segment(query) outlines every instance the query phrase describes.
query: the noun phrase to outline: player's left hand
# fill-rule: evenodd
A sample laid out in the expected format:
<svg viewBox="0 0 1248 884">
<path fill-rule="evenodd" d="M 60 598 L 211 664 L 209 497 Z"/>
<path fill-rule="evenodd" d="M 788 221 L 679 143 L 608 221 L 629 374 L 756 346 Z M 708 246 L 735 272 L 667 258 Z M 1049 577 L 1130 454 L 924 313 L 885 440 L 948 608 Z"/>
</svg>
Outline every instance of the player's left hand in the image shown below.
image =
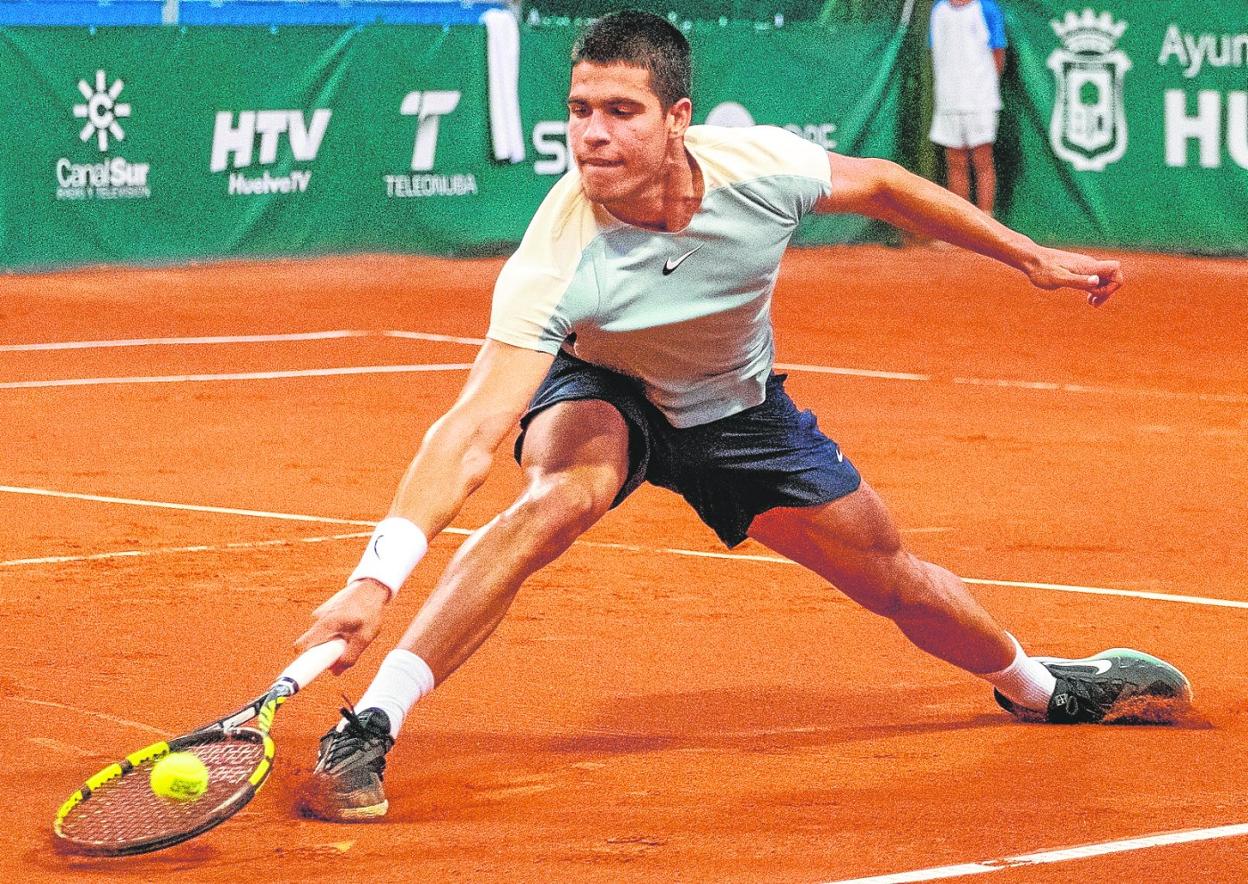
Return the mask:
<svg viewBox="0 0 1248 884">
<path fill-rule="evenodd" d="M 383 610 L 390 597 L 389 589 L 374 580 L 365 579 L 355 581 L 329 598 L 312 613 L 316 621 L 294 644 L 300 652 L 336 638 L 346 639 L 347 648 L 331 668 L 335 674 L 340 674 L 352 666 L 376 637 L 381 627 Z"/>
<path fill-rule="evenodd" d="M 1088 303 L 1094 307 L 1102 304 L 1123 285 L 1124 279 L 1119 261 L 1099 259 L 1080 254 L 1042 247 L 1037 255 L 1035 263 L 1026 271 L 1032 284 L 1042 289 L 1051 290 L 1065 287 L 1087 292 Z"/>
</svg>

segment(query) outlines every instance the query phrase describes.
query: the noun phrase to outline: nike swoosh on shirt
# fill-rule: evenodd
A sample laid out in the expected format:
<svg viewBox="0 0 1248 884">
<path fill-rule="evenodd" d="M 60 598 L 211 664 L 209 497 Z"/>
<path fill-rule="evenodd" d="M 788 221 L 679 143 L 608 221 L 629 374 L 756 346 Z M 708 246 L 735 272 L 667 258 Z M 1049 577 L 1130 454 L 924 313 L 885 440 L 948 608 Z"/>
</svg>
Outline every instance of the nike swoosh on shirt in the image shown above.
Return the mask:
<svg viewBox="0 0 1248 884">
<path fill-rule="evenodd" d="M 673 259 L 668 259 L 665 263 L 662 271 L 663 275 L 669 275 L 674 271 L 689 257 L 703 246 L 700 245 Z"/>
</svg>

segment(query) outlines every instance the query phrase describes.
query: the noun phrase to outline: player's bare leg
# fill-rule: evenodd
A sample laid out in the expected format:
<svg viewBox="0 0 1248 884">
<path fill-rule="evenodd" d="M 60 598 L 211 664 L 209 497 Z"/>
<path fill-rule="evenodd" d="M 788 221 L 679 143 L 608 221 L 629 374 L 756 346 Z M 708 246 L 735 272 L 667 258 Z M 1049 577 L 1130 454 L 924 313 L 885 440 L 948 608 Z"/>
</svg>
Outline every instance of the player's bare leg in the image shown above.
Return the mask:
<svg viewBox="0 0 1248 884">
<path fill-rule="evenodd" d="M 750 536 L 823 577 L 859 604 L 876 613 L 892 619 L 906 636 L 924 651 L 973 673 L 982 674 L 1004 670 L 1015 660 L 1016 648 L 1010 637 L 975 600 L 960 579 L 947 570 L 918 559 L 902 548 L 899 532 L 877 494 L 864 482 L 856 492 L 837 501 L 813 507 L 772 509 L 753 519 Z"/>
<path fill-rule="evenodd" d="M 971 162 L 974 172 L 976 205 L 987 214 L 992 215 L 994 211 L 997 184 L 992 144 L 986 144 L 974 148 L 971 152 Z"/>
<path fill-rule="evenodd" d="M 961 580 L 947 570 L 915 558 L 901 547 L 898 531 L 877 495 L 865 483 L 854 493 L 833 503 L 807 508 L 775 508 L 755 518 L 749 535 L 819 574 L 870 610 L 892 619 L 907 637 L 923 650 L 981 677 L 996 688 L 997 703 L 1020 719 L 1061 723 L 1098 722 L 1113 714 L 1122 722 L 1171 722 L 1191 704 L 1191 687 L 1183 673 L 1164 661 L 1132 649 L 1114 648 L 1082 661 L 1032 657 L 979 606 Z"/>
<path fill-rule="evenodd" d="M 527 429 L 522 462 L 528 481 L 523 494 L 506 510 L 476 532 L 459 549 L 422 608 L 358 704 L 359 714 L 344 709 L 344 720 L 323 737 L 312 784 L 302 803 L 311 814 L 334 822 L 364 821 L 383 817 L 389 808 L 382 781 L 386 756 L 408 711 L 415 702 L 459 667 L 496 629 L 525 579 L 557 557 L 608 510 L 628 476 L 629 430 L 618 410 L 602 401 L 585 400 L 555 404 L 536 415 Z"/>
<path fill-rule="evenodd" d="M 952 148 L 945 148 L 947 188 L 953 193 L 969 201 L 971 197 L 970 180 L 970 154 L 966 149 Z"/>
<path fill-rule="evenodd" d="M 555 404 L 535 416 L 527 429 L 521 465 L 528 479 L 524 492 L 511 506 L 472 535 L 459 550 L 398 645 L 424 659 L 440 683 L 472 655 L 498 625 L 524 580 L 560 555 L 577 538 L 606 513 L 628 477 L 629 430 L 616 408 L 597 400 L 581 400 Z"/>
</svg>

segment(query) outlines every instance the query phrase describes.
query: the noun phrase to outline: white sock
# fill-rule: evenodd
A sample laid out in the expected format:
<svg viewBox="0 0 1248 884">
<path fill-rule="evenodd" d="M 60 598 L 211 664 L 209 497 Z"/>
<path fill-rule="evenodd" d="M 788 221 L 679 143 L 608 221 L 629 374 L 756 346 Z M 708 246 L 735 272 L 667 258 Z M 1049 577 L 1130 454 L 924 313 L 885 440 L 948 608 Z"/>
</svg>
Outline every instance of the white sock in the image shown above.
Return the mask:
<svg viewBox="0 0 1248 884">
<path fill-rule="evenodd" d="M 1027 655 L 1015 637 L 1007 632 L 1016 649 L 1015 660 L 1006 668 L 997 672 L 980 675 L 1012 702 L 1025 708 L 1041 712 L 1045 711 L 1056 688 L 1056 680 L 1046 667 L 1037 660 Z"/>
<path fill-rule="evenodd" d="M 435 678 L 427 663 L 418 655 L 403 649 L 395 649 L 388 654 L 371 684 L 356 705 L 357 710 L 378 708 L 385 712 L 389 718 L 391 737 L 397 737 L 404 719 L 411 708 L 419 699 L 435 688 Z"/>
</svg>

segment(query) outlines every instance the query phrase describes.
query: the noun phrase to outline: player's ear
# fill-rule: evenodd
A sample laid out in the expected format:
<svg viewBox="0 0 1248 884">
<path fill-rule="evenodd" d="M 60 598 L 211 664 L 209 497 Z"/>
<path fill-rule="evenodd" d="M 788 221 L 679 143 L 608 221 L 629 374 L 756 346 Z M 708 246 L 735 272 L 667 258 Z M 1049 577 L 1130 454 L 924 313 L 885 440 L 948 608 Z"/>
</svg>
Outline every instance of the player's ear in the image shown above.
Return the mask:
<svg viewBox="0 0 1248 884">
<path fill-rule="evenodd" d="M 673 103 L 666 112 L 666 123 L 668 136 L 673 138 L 682 136 L 691 123 L 692 111 L 692 102 L 687 96 Z"/>
</svg>

